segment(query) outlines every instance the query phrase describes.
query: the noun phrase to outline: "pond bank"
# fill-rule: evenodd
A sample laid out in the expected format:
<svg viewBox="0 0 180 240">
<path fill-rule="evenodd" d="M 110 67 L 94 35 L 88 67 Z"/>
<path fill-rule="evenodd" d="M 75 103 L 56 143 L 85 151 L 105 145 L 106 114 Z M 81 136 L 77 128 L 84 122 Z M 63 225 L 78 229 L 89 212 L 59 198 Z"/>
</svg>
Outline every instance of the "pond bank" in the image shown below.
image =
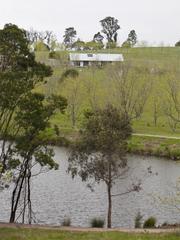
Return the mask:
<svg viewBox="0 0 180 240">
<path fill-rule="evenodd" d="M 131 154 L 135 154 L 143 156 L 152 156 L 156 157 L 165 158 L 176 161 L 180 160 L 180 138 L 175 138 L 171 137 L 150 135 L 138 134 L 134 134 L 128 142 L 128 147 L 127 151 Z M 49 144 L 54 146 L 65 147 L 71 147 L 78 139 L 78 133 L 79 132 L 75 131 L 67 134 L 63 134 L 63 137 L 57 137 L 53 135 L 46 136 Z"/>
<path fill-rule="evenodd" d="M 0 229 L 3 228 L 7 228 L 26 229 L 35 229 L 54 230 L 64 231 L 75 232 L 113 232 L 132 233 L 151 233 L 149 234 L 156 233 L 171 233 L 180 231 L 180 228 L 166 228 L 168 229 L 163 228 L 145 229 L 141 229 L 123 228 L 110 228 L 112 229 L 104 228 L 92 228 L 74 227 L 66 227 L 58 226 L 44 225 L 32 224 L 34 225 L 24 224 L 16 224 L 4 223 L 0 223 Z"/>
</svg>

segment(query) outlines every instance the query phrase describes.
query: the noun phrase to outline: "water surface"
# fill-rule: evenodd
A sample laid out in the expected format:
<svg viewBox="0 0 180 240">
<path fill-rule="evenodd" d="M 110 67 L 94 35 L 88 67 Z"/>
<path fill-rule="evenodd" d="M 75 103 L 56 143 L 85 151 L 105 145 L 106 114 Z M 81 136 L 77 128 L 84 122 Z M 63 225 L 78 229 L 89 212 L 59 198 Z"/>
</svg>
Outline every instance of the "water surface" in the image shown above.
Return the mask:
<svg viewBox="0 0 180 240">
<path fill-rule="evenodd" d="M 68 150 L 64 148 L 55 148 L 55 158 L 59 165 L 59 170 L 41 174 L 41 175 L 34 177 L 32 183 L 32 202 L 37 222 L 41 224 L 45 224 L 60 225 L 64 218 L 71 218 L 72 225 L 79 226 L 88 227 L 92 218 L 97 217 L 106 218 L 107 204 L 107 199 L 106 186 L 102 183 L 94 186 L 94 193 L 87 187 L 87 183 L 82 182 L 78 177 L 73 180 L 70 175 L 67 174 L 67 166 Z M 172 205 L 164 205 L 156 197 L 160 197 L 164 198 L 171 195 L 175 195 L 175 188 L 178 177 L 180 177 L 180 164 L 169 160 L 154 158 L 156 157 L 128 156 L 128 164 L 131 170 L 129 172 L 127 178 L 117 181 L 112 192 L 115 194 L 126 191 L 132 183 L 142 179 L 143 184 L 142 185 L 143 189 L 138 193 L 133 193 L 113 198 L 113 206 L 112 223 L 113 227 L 134 227 L 134 219 L 138 211 L 140 211 L 144 219 L 153 216 L 157 218 L 159 224 L 166 222 L 173 223 L 180 222 L 180 212 Z M 8 221 L 10 209 L 10 192 L 11 188 L 0 193 L 0 221 Z M 146 173 L 149 166 L 151 166 L 153 172 L 152 176 L 149 177 Z"/>
</svg>

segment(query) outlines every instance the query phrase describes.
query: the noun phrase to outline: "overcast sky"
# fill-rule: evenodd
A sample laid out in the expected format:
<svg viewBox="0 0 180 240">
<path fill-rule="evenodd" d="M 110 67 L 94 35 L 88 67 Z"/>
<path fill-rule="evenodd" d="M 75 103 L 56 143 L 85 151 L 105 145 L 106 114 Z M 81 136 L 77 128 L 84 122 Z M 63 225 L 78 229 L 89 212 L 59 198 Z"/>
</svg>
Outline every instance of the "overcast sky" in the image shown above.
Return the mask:
<svg viewBox="0 0 180 240">
<path fill-rule="evenodd" d="M 112 16 L 118 19 L 121 29 L 119 32 L 119 42 L 123 42 L 127 37 L 128 34 L 131 29 L 135 29 L 140 41 L 145 40 L 152 44 L 159 44 L 163 42 L 167 45 L 173 45 L 176 41 L 180 40 L 180 0 L 0 0 L 0 28 L 6 23 L 14 23 L 26 29 L 30 29 L 32 27 L 37 30 L 53 30 L 58 36 L 59 40 L 61 40 L 65 28 L 72 26 L 76 29 L 79 37 L 83 40 L 91 40 L 95 32 L 101 31 L 101 27 L 99 21 L 107 16 Z"/>
</svg>

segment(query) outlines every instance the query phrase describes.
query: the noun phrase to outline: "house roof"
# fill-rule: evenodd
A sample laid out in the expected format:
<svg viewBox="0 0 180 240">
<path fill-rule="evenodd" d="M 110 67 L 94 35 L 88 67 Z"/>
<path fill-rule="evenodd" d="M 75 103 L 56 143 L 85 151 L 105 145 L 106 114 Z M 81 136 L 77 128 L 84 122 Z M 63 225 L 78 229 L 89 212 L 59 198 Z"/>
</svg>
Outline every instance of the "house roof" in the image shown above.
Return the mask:
<svg viewBox="0 0 180 240">
<path fill-rule="evenodd" d="M 90 63 L 90 61 L 94 62 L 92 61 L 99 62 L 115 62 L 124 61 L 123 55 L 121 54 L 117 54 L 101 53 L 94 54 L 92 53 L 71 53 L 69 54 L 70 58 L 70 61 L 89 61 Z"/>
</svg>

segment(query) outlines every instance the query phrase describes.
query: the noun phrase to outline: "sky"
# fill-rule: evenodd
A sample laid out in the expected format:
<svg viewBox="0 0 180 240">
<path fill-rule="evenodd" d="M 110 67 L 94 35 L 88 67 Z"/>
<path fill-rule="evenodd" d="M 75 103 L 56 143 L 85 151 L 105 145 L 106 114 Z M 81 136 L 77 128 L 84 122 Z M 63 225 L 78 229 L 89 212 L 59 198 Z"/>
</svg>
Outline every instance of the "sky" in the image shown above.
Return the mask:
<svg viewBox="0 0 180 240">
<path fill-rule="evenodd" d="M 133 29 L 136 31 L 139 41 L 146 41 L 151 45 L 172 45 L 180 39 L 180 0 L 0 0 L 0 29 L 7 23 L 12 23 L 16 24 L 20 27 L 27 29 L 33 28 L 33 29 L 41 31 L 46 30 L 52 30 L 58 37 L 59 41 L 62 41 L 62 37 L 64 33 L 65 28 L 70 27 L 74 27 L 77 31 L 78 37 L 83 41 L 92 40 L 94 34 L 102 30 L 99 21 L 107 16 L 111 16 L 117 18 L 119 21 L 120 26 L 118 42 L 121 43 L 126 40 L 129 32 Z"/>
</svg>

